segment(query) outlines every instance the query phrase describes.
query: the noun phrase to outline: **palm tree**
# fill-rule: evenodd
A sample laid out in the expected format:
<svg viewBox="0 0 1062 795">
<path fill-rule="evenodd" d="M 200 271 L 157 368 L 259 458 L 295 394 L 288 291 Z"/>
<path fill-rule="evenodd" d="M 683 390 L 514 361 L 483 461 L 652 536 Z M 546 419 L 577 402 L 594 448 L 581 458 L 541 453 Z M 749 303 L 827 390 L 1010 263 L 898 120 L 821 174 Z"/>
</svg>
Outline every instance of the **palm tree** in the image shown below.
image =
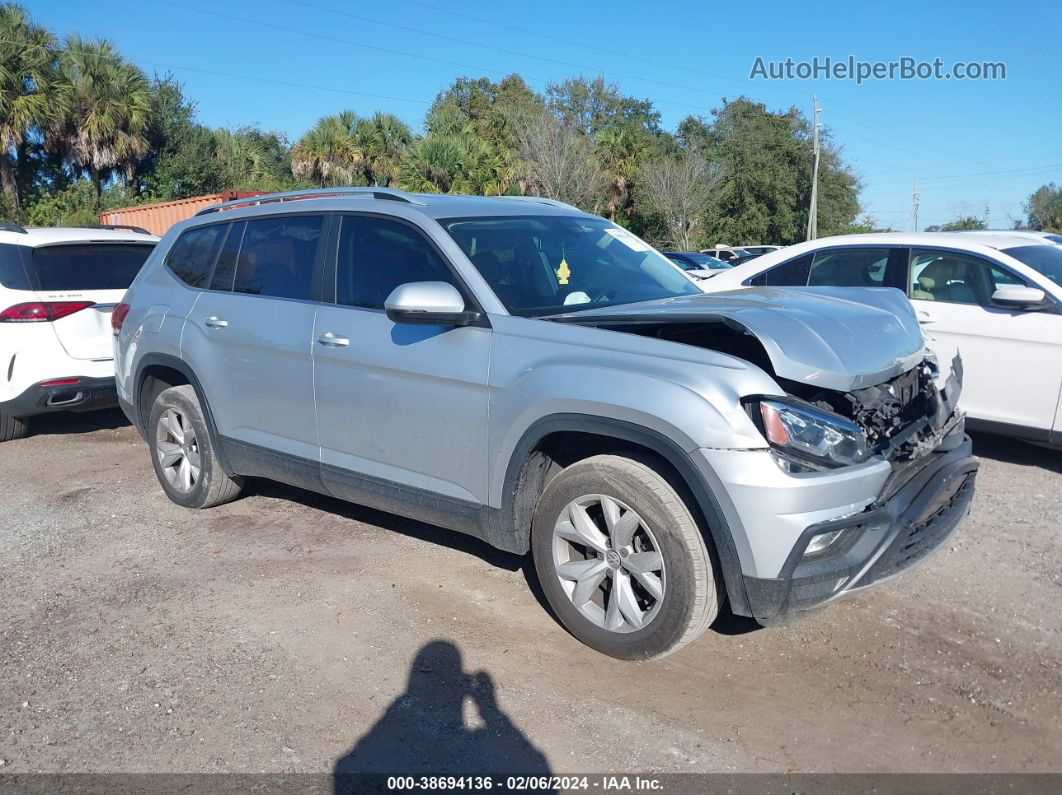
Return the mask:
<svg viewBox="0 0 1062 795">
<path fill-rule="evenodd" d="M 356 142 L 356 131 L 361 119 L 351 110 L 320 118 L 313 127 L 298 140 L 292 149 L 292 170 L 296 177 L 309 180 L 321 187 L 351 184 L 359 173 L 362 165 L 362 153 Z"/>
<path fill-rule="evenodd" d="M 630 183 L 647 148 L 646 141 L 628 126 L 610 126 L 599 131 L 596 136 L 597 155 L 610 180 L 610 194 L 607 215 L 611 221 L 616 222 L 618 216 L 621 211 L 629 215 L 632 205 Z"/>
<path fill-rule="evenodd" d="M 55 39 L 47 30 L 31 23 L 24 8 L 14 3 L 5 3 L 0 6 L 0 183 L 9 211 L 16 217 L 19 211 L 19 197 L 15 178 L 16 162 L 14 154 L 22 149 L 30 132 L 35 128 L 49 124 L 57 111 L 49 89 L 55 66 Z"/>
<path fill-rule="evenodd" d="M 399 180 L 401 185 L 408 190 L 433 193 L 447 193 L 454 189 L 456 183 L 461 179 L 465 158 L 459 139 L 453 136 L 429 136 L 416 141 L 407 147 L 399 167 Z"/>
<path fill-rule="evenodd" d="M 237 188 L 244 184 L 255 184 L 268 174 L 268 156 L 260 141 L 248 135 L 231 131 L 225 128 L 220 128 L 213 131 L 215 157 L 221 167 L 223 185 L 230 188 Z"/>
<path fill-rule="evenodd" d="M 413 136 L 409 126 L 392 114 L 378 112 L 370 119 L 366 119 L 356 126 L 355 134 L 356 144 L 360 151 L 362 159 L 362 175 L 367 185 L 388 185 L 397 179 L 399 165 L 403 151 L 412 142 Z"/>
<path fill-rule="evenodd" d="M 114 171 L 120 172 L 127 182 L 131 181 L 138 161 L 147 154 L 149 143 L 145 136 L 150 108 L 150 94 L 146 78 L 139 68 L 120 57 L 112 45 L 104 40 L 90 42 L 72 34 L 59 55 L 56 94 L 62 113 L 62 120 L 51 129 L 49 137 L 51 148 L 59 150 L 68 158 L 75 169 L 87 172 L 94 184 L 97 200 L 101 194 L 103 180 Z"/>
</svg>

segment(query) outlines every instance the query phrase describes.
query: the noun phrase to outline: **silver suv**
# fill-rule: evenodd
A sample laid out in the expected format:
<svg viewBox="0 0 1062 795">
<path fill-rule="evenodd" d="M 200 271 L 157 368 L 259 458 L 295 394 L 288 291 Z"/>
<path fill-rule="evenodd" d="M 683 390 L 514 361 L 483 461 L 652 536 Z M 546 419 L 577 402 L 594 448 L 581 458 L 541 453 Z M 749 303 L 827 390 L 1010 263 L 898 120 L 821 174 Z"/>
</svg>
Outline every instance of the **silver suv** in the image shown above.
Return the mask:
<svg viewBox="0 0 1062 795">
<path fill-rule="evenodd" d="M 841 288 L 760 288 L 706 296 L 680 269 L 634 235 L 596 216 L 546 199 L 412 194 L 378 188 L 304 192 L 240 200 L 212 207 L 170 229 L 137 277 L 115 314 L 117 390 L 123 408 L 145 438 L 162 488 L 177 504 L 200 509 L 234 499 L 246 477 L 266 477 L 467 533 L 514 554 L 532 552 L 543 590 L 561 623 L 579 639 L 606 654 L 625 659 L 659 658 L 693 639 L 713 621 L 725 599 L 737 614 L 775 623 L 907 570 L 940 546 L 968 511 L 977 467 L 956 405 L 960 378 L 927 355 L 913 310 L 899 290 Z"/>
</svg>

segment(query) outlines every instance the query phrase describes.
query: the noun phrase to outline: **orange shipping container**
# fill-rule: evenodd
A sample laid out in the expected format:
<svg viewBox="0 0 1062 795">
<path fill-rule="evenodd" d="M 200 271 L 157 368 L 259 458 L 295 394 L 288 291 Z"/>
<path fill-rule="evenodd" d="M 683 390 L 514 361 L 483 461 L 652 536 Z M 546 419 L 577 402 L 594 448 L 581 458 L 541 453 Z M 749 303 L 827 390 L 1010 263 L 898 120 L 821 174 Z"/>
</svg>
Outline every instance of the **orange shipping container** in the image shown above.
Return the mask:
<svg viewBox="0 0 1062 795">
<path fill-rule="evenodd" d="M 148 204 L 102 211 L 99 214 L 101 224 L 128 225 L 140 227 L 155 235 L 163 235 L 173 224 L 192 217 L 199 211 L 207 207 L 226 201 L 263 195 L 265 191 L 226 191 L 215 194 L 193 197 L 167 202 Z"/>
</svg>

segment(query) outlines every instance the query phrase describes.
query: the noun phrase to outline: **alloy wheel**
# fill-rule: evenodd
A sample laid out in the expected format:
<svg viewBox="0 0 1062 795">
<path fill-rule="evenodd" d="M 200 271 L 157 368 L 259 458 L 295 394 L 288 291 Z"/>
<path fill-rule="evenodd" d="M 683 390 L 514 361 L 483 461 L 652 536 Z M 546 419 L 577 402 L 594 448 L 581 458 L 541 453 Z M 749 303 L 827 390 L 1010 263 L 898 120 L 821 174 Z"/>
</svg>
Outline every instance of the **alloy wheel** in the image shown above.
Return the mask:
<svg viewBox="0 0 1062 795">
<path fill-rule="evenodd" d="M 625 633 L 642 629 L 656 617 L 666 595 L 666 580 L 663 557 L 653 531 L 637 512 L 619 500 L 603 495 L 586 495 L 571 501 L 555 522 L 552 548 L 556 574 L 565 593 L 581 614 L 596 625 L 609 631 Z"/>
<path fill-rule="evenodd" d="M 173 488 L 182 493 L 189 493 L 199 480 L 201 472 L 201 461 L 198 443 L 194 427 L 188 418 L 178 410 L 172 408 L 166 410 L 159 418 L 156 431 L 156 447 L 161 469 L 167 481 Z"/>
</svg>

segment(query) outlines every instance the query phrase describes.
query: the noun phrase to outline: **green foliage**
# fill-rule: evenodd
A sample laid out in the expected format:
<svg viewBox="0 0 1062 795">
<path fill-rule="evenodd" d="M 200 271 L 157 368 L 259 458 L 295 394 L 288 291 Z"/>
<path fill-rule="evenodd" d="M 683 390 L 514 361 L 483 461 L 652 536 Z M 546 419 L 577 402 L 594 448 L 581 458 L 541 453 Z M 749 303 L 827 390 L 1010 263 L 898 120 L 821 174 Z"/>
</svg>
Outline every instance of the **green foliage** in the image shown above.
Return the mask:
<svg viewBox="0 0 1062 795">
<path fill-rule="evenodd" d="M 148 153 L 149 143 L 145 136 L 151 107 L 151 96 L 145 75 L 139 68 L 123 59 L 108 41 L 90 42 L 72 34 L 59 54 L 55 94 L 60 114 L 60 118 L 46 128 L 45 136 L 53 148 L 66 156 L 75 170 L 84 172 L 92 179 L 99 198 L 104 179 L 116 172 L 131 183 L 139 161 Z"/>
<path fill-rule="evenodd" d="M 610 125 L 625 124 L 652 132 L 659 130 L 660 113 L 652 108 L 651 100 L 634 98 L 621 95 L 615 83 L 608 83 L 600 76 L 590 80 L 581 75 L 558 83 L 550 83 L 545 91 L 548 108 L 564 121 L 591 135 Z"/>
<path fill-rule="evenodd" d="M 928 232 L 945 231 L 953 231 L 987 229 L 987 219 L 971 215 L 964 215 L 950 222 L 940 225 L 927 226 L 924 230 Z"/>
<path fill-rule="evenodd" d="M 56 45 L 52 33 L 32 23 L 23 7 L 13 3 L 0 4 L 0 178 L 6 215 L 18 217 L 21 201 L 17 173 L 25 164 L 26 144 L 35 127 L 52 123 L 57 115 L 53 86 L 55 74 Z"/>
<path fill-rule="evenodd" d="M 1025 207 L 1028 218 L 1028 226 L 1032 229 L 1058 233 L 1062 233 L 1062 187 L 1057 187 L 1053 182 L 1042 187 L 1030 195 Z"/>
<path fill-rule="evenodd" d="M 181 87 L 171 76 L 156 77 L 149 86 L 150 98 L 149 120 L 145 134 L 149 144 L 148 154 L 140 161 L 137 170 L 138 186 L 145 199 L 152 201 L 167 201 L 215 192 L 223 186 L 220 170 L 215 158 L 215 141 L 213 132 L 195 121 L 195 104 L 184 97 Z"/>
<path fill-rule="evenodd" d="M 724 179 L 710 204 L 703 243 L 725 242 L 733 244 L 764 242 L 786 245 L 804 240 L 806 233 L 813 162 L 811 125 L 796 107 L 780 113 L 769 112 L 765 106 L 743 97 L 723 104 L 714 114 L 712 122 L 689 117 L 679 125 L 678 139 L 720 166 Z M 842 161 L 826 130 L 820 134 L 821 150 L 819 173 L 819 235 L 836 234 L 850 225 L 858 213 L 858 181 Z"/>
<path fill-rule="evenodd" d="M 102 210 L 131 205 L 136 201 L 129 187 L 113 185 L 104 190 L 97 205 L 94 183 L 90 179 L 79 178 L 62 189 L 44 192 L 24 208 L 23 223 L 35 226 L 75 226 L 99 223 L 97 207 Z"/>
</svg>

